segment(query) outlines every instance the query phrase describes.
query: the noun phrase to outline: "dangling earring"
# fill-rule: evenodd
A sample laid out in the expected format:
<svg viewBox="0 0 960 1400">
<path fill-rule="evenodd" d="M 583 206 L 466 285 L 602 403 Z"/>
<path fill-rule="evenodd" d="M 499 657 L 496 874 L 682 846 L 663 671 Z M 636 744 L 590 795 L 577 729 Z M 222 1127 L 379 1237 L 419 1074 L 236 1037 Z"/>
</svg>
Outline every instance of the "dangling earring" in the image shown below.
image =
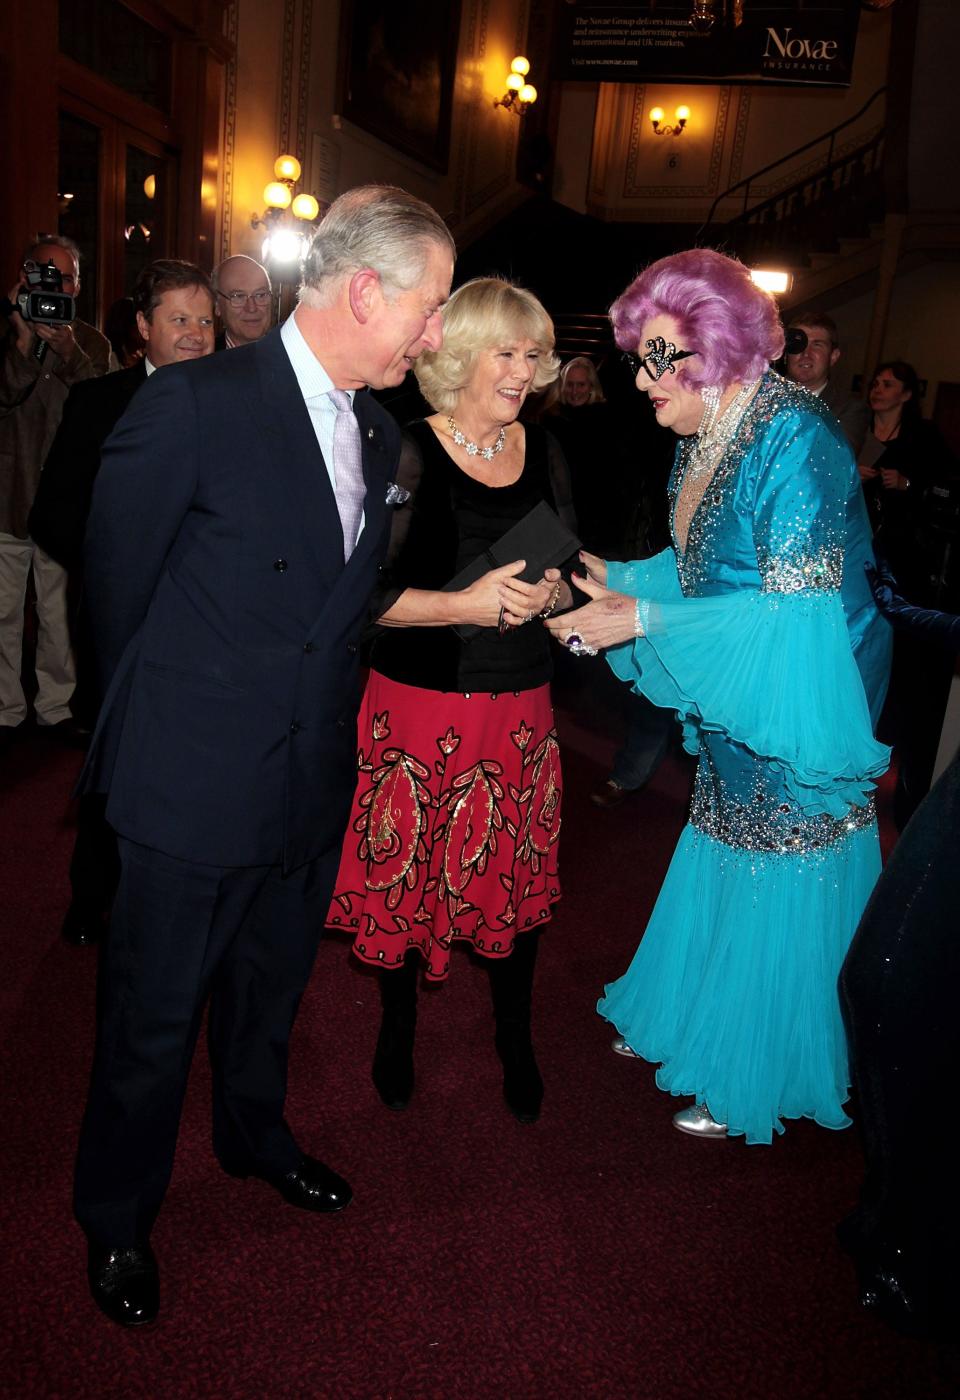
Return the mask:
<svg viewBox="0 0 960 1400">
<path fill-rule="evenodd" d="M 706 436 L 712 428 L 716 420 L 721 396 L 721 388 L 717 385 L 706 385 L 701 387 L 700 393 L 704 404 L 704 411 L 697 432 L 700 437 Z"/>
</svg>

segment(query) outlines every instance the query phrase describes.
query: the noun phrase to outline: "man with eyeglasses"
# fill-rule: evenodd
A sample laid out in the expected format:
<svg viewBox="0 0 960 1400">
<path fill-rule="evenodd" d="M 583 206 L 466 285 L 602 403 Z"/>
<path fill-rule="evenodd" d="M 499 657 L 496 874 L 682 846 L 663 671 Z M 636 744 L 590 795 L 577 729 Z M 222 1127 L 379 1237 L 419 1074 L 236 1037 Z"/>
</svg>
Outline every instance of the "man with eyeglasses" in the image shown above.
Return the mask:
<svg viewBox="0 0 960 1400">
<path fill-rule="evenodd" d="M 271 327 L 273 295 L 269 274 L 263 266 L 246 255 L 239 254 L 227 258 L 215 269 L 213 280 L 221 329 L 215 340 L 215 350 L 229 349 L 255 342 L 263 337 Z"/>
</svg>

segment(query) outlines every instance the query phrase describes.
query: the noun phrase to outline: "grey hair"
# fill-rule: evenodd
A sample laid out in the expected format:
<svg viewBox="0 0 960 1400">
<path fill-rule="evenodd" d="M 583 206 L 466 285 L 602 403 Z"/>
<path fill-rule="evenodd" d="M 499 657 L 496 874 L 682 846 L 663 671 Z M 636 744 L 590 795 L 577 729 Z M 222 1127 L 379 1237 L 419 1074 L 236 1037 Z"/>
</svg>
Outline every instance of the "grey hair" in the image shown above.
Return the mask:
<svg viewBox="0 0 960 1400">
<path fill-rule="evenodd" d="M 424 275 L 430 244 L 443 246 L 455 257 L 455 242 L 441 217 L 432 207 L 398 187 L 383 185 L 359 186 L 339 196 L 324 216 L 303 258 L 300 300 L 314 306 L 326 306 L 333 284 L 359 269 L 370 268 L 378 274 L 389 297 L 414 288 Z"/>
<path fill-rule="evenodd" d="M 22 264 L 33 258 L 40 247 L 47 246 L 53 246 L 61 248 L 69 252 L 74 259 L 79 270 L 81 256 L 79 247 L 74 240 L 64 235 L 54 234 L 38 233 L 23 253 Z"/>
</svg>

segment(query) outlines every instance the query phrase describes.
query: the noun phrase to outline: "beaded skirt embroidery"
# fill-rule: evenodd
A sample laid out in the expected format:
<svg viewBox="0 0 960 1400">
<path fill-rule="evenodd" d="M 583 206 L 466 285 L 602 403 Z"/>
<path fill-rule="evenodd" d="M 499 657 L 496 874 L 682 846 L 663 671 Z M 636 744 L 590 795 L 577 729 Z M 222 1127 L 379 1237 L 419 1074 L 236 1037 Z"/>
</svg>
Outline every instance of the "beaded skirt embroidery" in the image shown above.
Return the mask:
<svg viewBox="0 0 960 1400">
<path fill-rule="evenodd" d="M 453 941 L 465 941 L 486 957 L 508 956 L 518 933 L 547 921 L 559 896 L 558 857 L 562 787 L 560 760 L 548 685 L 520 693 L 462 695 L 430 691 L 396 683 L 372 671 L 358 721 L 358 782 L 327 926 L 354 934 L 353 951 L 365 962 L 387 968 L 399 965 L 410 947 L 421 951 L 428 980 L 447 977 Z"/>
</svg>

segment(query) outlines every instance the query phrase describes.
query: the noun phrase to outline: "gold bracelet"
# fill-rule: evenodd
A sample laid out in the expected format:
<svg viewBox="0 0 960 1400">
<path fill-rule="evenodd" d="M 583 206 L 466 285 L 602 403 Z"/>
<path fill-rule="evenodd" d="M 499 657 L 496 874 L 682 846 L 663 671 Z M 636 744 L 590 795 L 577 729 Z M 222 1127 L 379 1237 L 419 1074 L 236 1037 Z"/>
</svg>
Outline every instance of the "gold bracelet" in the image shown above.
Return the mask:
<svg viewBox="0 0 960 1400">
<path fill-rule="evenodd" d="M 558 579 L 555 585 L 553 593 L 544 609 L 537 615 L 539 619 L 545 619 L 552 615 L 558 604 L 560 594 L 562 579 Z"/>
</svg>

